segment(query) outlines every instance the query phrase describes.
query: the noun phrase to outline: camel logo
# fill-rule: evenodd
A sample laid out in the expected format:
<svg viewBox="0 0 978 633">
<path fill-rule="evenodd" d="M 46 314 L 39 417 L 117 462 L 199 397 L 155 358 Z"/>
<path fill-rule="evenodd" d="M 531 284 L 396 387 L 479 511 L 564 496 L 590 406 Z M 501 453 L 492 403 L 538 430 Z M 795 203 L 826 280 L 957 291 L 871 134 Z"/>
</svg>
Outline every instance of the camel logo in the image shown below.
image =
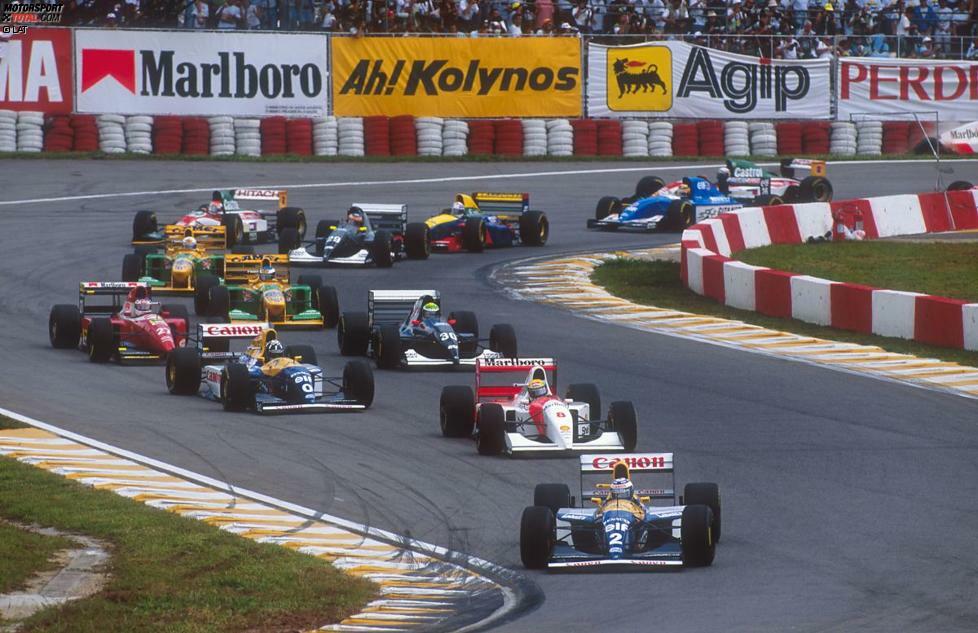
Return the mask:
<svg viewBox="0 0 978 633">
<path fill-rule="evenodd" d="M 646 47 L 622 49 L 608 49 L 608 77 L 607 100 L 609 109 L 613 111 L 668 111 L 672 105 L 672 97 L 670 88 L 672 81 L 672 57 L 670 49 L 663 46 L 646 46 Z"/>
</svg>

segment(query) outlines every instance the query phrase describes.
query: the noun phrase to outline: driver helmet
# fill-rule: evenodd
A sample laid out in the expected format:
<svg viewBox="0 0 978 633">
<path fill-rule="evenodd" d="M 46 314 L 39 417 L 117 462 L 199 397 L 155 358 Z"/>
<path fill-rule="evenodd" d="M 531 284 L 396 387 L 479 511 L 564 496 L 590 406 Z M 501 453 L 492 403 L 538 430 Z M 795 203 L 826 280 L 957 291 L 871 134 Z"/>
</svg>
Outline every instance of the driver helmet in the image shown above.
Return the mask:
<svg viewBox="0 0 978 633">
<path fill-rule="evenodd" d="M 546 382 L 541 379 L 532 379 L 527 385 L 527 392 L 533 399 L 548 395 L 548 390 Z"/>
<path fill-rule="evenodd" d="M 264 281 L 269 281 L 274 279 L 276 274 L 276 270 L 268 263 L 260 268 L 258 272 L 258 276 L 259 280 Z"/>
<path fill-rule="evenodd" d="M 451 211 L 453 215 L 463 215 L 465 211 L 465 205 L 460 201 L 455 201 L 452 205 Z"/>
<path fill-rule="evenodd" d="M 717 177 L 718 180 L 728 179 L 730 177 L 731 173 L 730 169 L 725 166 L 718 168 Z"/>
<path fill-rule="evenodd" d="M 151 313 L 152 309 L 152 302 L 148 297 L 144 296 L 136 299 L 133 305 L 133 312 L 134 316 L 142 316 Z"/>
<path fill-rule="evenodd" d="M 423 319 L 432 318 L 436 318 L 440 316 L 440 308 L 438 304 L 432 301 L 426 303 L 422 306 L 421 313 Z"/>
<path fill-rule="evenodd" d="M 359 207 L 355 206 L 351 206 L 347 213 L 347 218 L 348 222 L 354 223 L 359 225 L 363 225 L 364 221 L 364 215 L 363 210 Z"/>
<path fill-rule="evenodd" d="M 619 478 L 614 479 L 610 487 L 610 498 L 615 499 L 630 499 L 633 497 L 634 489 L 632 482 L 626 478 Z"/>
<path fill-rule="evenodd" d="M 191 234 L 183 238 L 182 243 L 183 248 L 190 250 L 196 249 L 197 245 L 197 241 Z"/>
<path fill-rule="evenodd" d="M 265 361 L 267 362 L 284 356 L 285 351 L 281 342 L 275 338 L 266 343 L 265 350 Z"/>
</svg>

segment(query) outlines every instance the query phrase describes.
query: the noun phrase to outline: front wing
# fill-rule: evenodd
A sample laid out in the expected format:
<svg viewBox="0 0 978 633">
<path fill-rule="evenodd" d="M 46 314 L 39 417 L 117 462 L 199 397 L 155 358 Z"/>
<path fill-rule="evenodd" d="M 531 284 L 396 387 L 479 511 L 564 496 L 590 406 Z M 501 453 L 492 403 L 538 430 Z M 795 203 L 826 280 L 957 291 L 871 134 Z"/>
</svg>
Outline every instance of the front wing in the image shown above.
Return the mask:
<svg viewBox="0 0 978 633">
<path fill-rule="evenodd" d="M 506 452 L 512 455 L 537 454 L 541 453 L 560 454 L 566 454 L 590 452 L 624 451 L 625 447 L 619 433 L 612 431 L 604 431 L 593 439 L 581 441 L 577 440 L 567 446 L 561 446 L 554 443 L 547 438 L 539 439 L 532 438 L 518 432 L 507 432 L 505 437 L 506 441 Z"/>
<path fill-rule="evenodd" d="M 665 216 L 655 216 L 646 218 L 624 221 L 620 221 L 616 215 L 611 215 L 601 220 L 589 219 L 587 222 L 587 228 L 592 229 L 620 230 L 646 231 L 650 232 L 656 230 Z"/>
</svg>

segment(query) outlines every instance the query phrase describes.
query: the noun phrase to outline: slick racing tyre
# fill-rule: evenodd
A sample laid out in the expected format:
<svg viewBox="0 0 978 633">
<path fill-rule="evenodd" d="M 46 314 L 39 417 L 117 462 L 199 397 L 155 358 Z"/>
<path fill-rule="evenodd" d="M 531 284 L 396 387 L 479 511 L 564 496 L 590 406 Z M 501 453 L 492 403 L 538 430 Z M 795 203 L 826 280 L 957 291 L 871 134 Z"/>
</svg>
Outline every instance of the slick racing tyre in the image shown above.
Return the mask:
<svg viewBox="0 0 978 633">
<path fill-rule="evenodd" d="M 635 194 L 637 198 L 643 198 L 651 196 L 660 190 L 666 183 L 660 178 L 656 176 L 646 176 L 639 180 L 636 187 Z"/>
<path fill-rule="evenodd" d="M 632 452 L 636 446 L 637 438 L 637 418 L 633 404 L 627 401 L 617 401 L 611 403 L 608 414 L 608 423 L 611 430 L 615 431 L 620 435 L 625 452 Z"/>
<path fill-rule="evenodd" d="M 143 210 L 137 212 L 133 221 L 133 241 L 137 241 L 143 239 L 147 234 L 157 232 L 158 226 L 156 215 L 153 211 Z"/>
<path fill-rule="evenodd" d="M 317 355 L 313 347 L 309 345 L 297 345 L 286 345 L 284 353 L 286 357 L 291 358 L 297 362 L 310 365 L 318 365 L 318 360 Z"/>
<path fill-rule="evenodd" d="M 823 177 L 813 176 L 809 176 L 802 180 L 799 186 L 799 194 L 802 200 L 806 202 L 830 202 L 833 197 L 833 188 L 829 180 Z"/>
<path fill-rule="evenodd" d="M 753 203 L 759 206 L 773 206 L 782 205 L 786 202 L 781 197 L 774 195 L 769 195 L 765 194 L 756 197 Z"/>
<path fill-rule="evenodd" d="M 457 334 L 467 334 L 471 335 L 471 340 L 463 345 L 460 340 L 459 346 L 459 350 L 462 355 L 469 356 L 474 356 L 478 349 L 479 329 L 477 317 L 475 313 L 470 311 L 456 311 L 450 315 L 450 320 L 454 319 L 455 322 L 453 328 Z"/>
<path fill-rule="evenodd" d="M 89 325 L 86 339 L 90 361 L 98 363 L 103 363 L 109 361 L 112 357 L 117 346 L 113 325 L 109 318 L 102 317 L 93 319 Z"/>
<path fill-rule="evenodd" d="M 244 241 L 244 229 L 242 220 L 237 214 L 225 214 L 222 218 L 222 224 L 226 230 L 226 241 L 228 247 L 232 247 Z"/>
<path fill-rule="evenodd" d="M 501 354 L 507 358 L 518 358 L 518 348 L 516 334 L 512 325 L 508 324 L 494 324 L 490 331 L 490 350 Z"/>
<path fill-rule="evenodd" d="M 446 437 L 466 437 L 471 436 L 475 421 L 474 417 L 475 405 L 474 394 L 469 386 L 445 386 L 441 392 L 439 412 L 441 434 Z"/>
<path fill-rule="evenodd" d="M 366 361 L 358 359 L 346 363 L 343 374 L 343 392 L 345 397 L 353 399 L 367 407 L 371 406 L 374 398 L 375 388 L 373 372 Z"/>
<path fill-rule="evenodd" d="M 470 218 L 466 219 L 463 229 L 462 242 L 465 249 L 470 252 L 482 252 L 485 246 L 487 230 L 484 221 L 480 218 Z"/>
<path fill-rule="evenodd" d="M 300 247 L 301 245 L 299 234 L 297 229 L 293 227 L 289 227 L 279 231 L 278 235 L 277 252 L 280 254 L 287 254 L 291 251 Z"/>
<path fill-rule="evenodd" d="M 549 236 L 549 221 L 545 213 L 538 211 L 528 211 L 520 216 L 519 223 L 521 243 L 526 246 L 541 246 L 545 245 Z"/>
<path fill-rule="evenodd" d="M 339 351 L 344 356 L 366 356 L 368 352 L 370 334 L 367 314 L 360 312 L 348 312 L 342 314 L 339 320 L 337 328 L 337 336 Z"/>
<path fill-rule="evenodd" d="M 385 369 L 394 369 L 398 367 L 401 361 L 401 343 L 399 330 L 396 325 L 382 325 L 378 331 L 377 340 L 376 361 L 378 368 Z"/>
<path fill-rule="evenodd" d="M 405 248 L 408 259 L 426 259 L 430 256 L 431 248 L 428 225 L 419 221 L 418 223 L 409 223 L 406 228 L 405 237 Z"/>
<path fill-rule="evenodd" d="M 673 200 L 669 205 L 667 211 L 668 225 L 671 229 L 681 231 L 693 225 L 695 221 L 695 211 L 693 205 L 689 201 L 683 200 Z"/>
<path fill-rule="evenodd" d="M 554 515 L 562 508 L 570 507 L 571 503 L 569 486 L 563 483 L 547 483 L 543 484 L 537 484 L 534 489 L 534 506 L 542 506 L 550 508 Z"/>
<path fill-rule="evenodd" d="M 200 358 L 196 349 L 187 347 L 174 349 L 168 356 L 165 376 L 167 389 L 172 395 L 195 395 L 199 389 L 201 378 L 201 371 Z"/>
<path fill-rule="evenodd" d="M 971 182 L 965 181 L 956 181 L 947 186 L 947 191 L 956 191 L 969 190 L 974 188 L 974 186 Z"/>
<path fill-rule="evenodd" d="M 390 233 L 384 230 L 375 231 L 374 239 L 370 246 L 370 253 L 375 263 L 378 268 L 390 268 L 394 261 L 392 251 L 392 238 Z"/>
<path fill-rule="evenodd" d="M 218 317 L 224 319 L 224 322 L 230 322 L 230 313 L 231 309 L 230 300 L 230 294 L 227 286 L 215 286 L 210 288 L 208 304 L 208 315 L 212 317 Z"/>
<path fill-rule="evenodd" d="M 248 370 L 243 364 L 237 363 L 228 364 L 222 371 L 221 394 L 222 405 L 225 411 L 243 411 L 254 406 L 255 387 L 252 382 Z"/>
<path fill-rule="evenodd" d="M 81 324 L 81 316 L 78 306 L 71 304 L 59 304 L 52 307 L 49 318 L 49 339 L 53 348 L 60 349 L 76 348 L 79 344 Z"/>
<path fill-rule="evenodd" d="M 478 435 L 477 448 L 480 455 L 498 455 L 505 449 L 505 417 L 502 407 L 498 404 L 483 404 L 479 409 L 477 417 Z"/>
<path fill-rule="evenodd" d="M 295 228 L 300 239 L 304 239 L 307 229 L 307 225 L 305 213 L 303 209 L 296 207 L 285 207 L 278 210 L 276 216 L 276 230 L 280 232 L 286 228 Z"/>
<path fill-rule="evenodd" d="M 719 491 L 717 483 L 689 483 L 684 486 L 683 505 L 706 505 L 711 509 L 713 522 L 712 529 L 713 540 L 718 544 L 721 538 L 721 508 Z"/>
<path fill-rule="evenodd" d="M 712 535 L 711 526 L 713 522 L 712 512 L 707 505 L 688 505 L 683 509 L 681 523 L 681 542 L 683 563 L 688 566 L 695 567 L 711 565 L 715 556 L 716 542 Z"/>
<path fill-rule="evenodd" d="M 220 281 L 217 276 L 209 274 L 201 274 L 195 279 L 194 300 L 194 311 L 197 316 L 209 316 L 210 294 L 211 288 L 218 286 Z"/>
<path fill-rule="evenodd" d="M 565 397 L 576 402 L 583 402 L 589 404 L 589 420 L 601 420 L 601 401 L 599 389 L 595 384 L 587 383 L 577 383 L 568 385 Z"/>
<path fill-rule="evenodd" d="M 540 506 L 532 506 L 524 509 L 521 519 L 520 536 L 520 547 L 521 559 L 525 567 L 531 569 L 540 569 L 545 568 L 551 557 L 556 540 L 556 522 L 554 514 L 548 507 Z"/>
<path fill-rule="evenodd" d="M 620 211 L 621 206 L 621 202 L 618 198 L 611 196 L 607 196 L 600 198 L 596 206 L 595 215 L 595 220 L 602 220 L 609 215 Z"/>
<path fill-rule="evenodd" d="M 336 288 L 332 286 L 326 285 L 315 289 L 313 292 L 313 301 L 315 306 L 320 312 L 323 318 L 323 328 L 329 328 L 336 327 L 339 321 L 340 311 L 339 302 Z"/>
</svg>

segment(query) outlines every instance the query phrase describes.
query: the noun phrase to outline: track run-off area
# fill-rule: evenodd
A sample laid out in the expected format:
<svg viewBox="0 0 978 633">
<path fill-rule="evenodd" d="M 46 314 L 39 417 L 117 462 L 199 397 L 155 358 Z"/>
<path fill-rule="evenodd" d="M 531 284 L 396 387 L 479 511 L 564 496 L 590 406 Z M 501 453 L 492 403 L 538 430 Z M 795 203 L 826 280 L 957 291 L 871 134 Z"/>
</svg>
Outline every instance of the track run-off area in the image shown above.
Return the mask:
<svg viewBox="0 0 978 633">
<path fill-rule="evenodd" d="M 978 516 L 978 420 L 974 400 L 578 317 L 563 309 L 512 298 L 490 280 L 495 268 L 523 258 L 649 247 L 677 241 L 676 234 L 597 233 L 584 228 L 600 195 L 628 195 L 641 175 L 715 174 L 717 163 L 274 163 L 2 160 L 4 186 L 0 192 L 0 315 L 5 331 L 0 340 L 0 406 L 122 449 L 308 509 L 477 557 L 518 572 L 537 597 L 534 608 L 498 626 L 506 631 L 591 629 L 697 631 L 973 631 L 978 612 L 978 558 L 973 527 Z M 324 282 L 337 286 L 342 310 L 366 310 L 366 289 L 438 288 L 446 310 L 474 310 L 485 333 L 493 323 L 512 323 L 523 355 L 557 357 L 560 389 L 573 382 L 598 383 L 603 401 L 632 400 L 639 414 L 638 451 L 674 451 L 678 482 L 717 481 L 724 499 L 724 538 L 712 567 L 671 573 L 553 574 L 522 571 L 519 558 L 519 517 L 537 482 L 577 482 L 576 459 L 518 459 L 480 457 L 472 441 L 442 439 L 437 422 L 440 387 L 474 380 L 467 372 L 377 372 L 375 405 L 364 414 L 263 417 L 229 413 L 201 398 L 178 398 L 166 393 L 162 366 L 93 366 L 84 354 L 50 348 L 46 327 L 51 305 L 76 301 L 79 280 L 118 280 L 135 209 L 153 208 L 163 223 L 208 200 L 212 188 L 287 186 L 290 204 L 305 208 L 310 223 L 339 216 L 353 202 L 406 203 L 413 221 L 448 206 L 456 191 L 528 191 L 532 207 L 549 213 L 551 238 L 543 249 L 524 247 L 400 262 L 391 269 L 324 269 Z M 837 199 L 933 191 L 937 174 L 929 161 L 898 163 L 851 161 L 828 166 Z M 282 333 L 286 342 L 313 344 L 327 373 L 342 371 L 334 330 Z M 958 162 L 944 179 L 978 181 L 978 162 Z"/>
</svg>

